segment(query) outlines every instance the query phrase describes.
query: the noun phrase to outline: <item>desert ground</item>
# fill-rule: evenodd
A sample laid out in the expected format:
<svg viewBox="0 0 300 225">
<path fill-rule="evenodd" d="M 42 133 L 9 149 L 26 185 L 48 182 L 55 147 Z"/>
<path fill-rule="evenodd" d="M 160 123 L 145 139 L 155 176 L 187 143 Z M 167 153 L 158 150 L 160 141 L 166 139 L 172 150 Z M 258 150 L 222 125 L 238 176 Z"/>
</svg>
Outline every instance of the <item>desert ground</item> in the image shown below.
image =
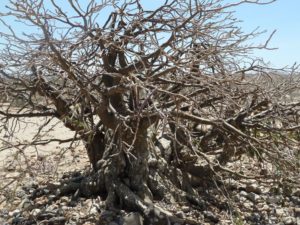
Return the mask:
<svg viewBox="0 0 300 225">
<path fill-rule="evenodd" d="M 96 196 L 92 199 L 87 199 L 72 193 L 61 195 L 55 192 L 56 188 L 67 178 L 76 179 L 88 171 L 90 167 L 83 143 L 76 141 L 72 143 L 62 143 L 55 141 L 45 144 L 40 144 L 49 140 L 73 138 L 74 133 L 64 127 L 62 123 L 57 120 L 53 119 L 45 125 L 38 138 L 36 138 L 38 128 L 47 121 L 35 118 L 28 118 L 18 122 L 13 120 L 9 122 L 10 127 L 14 127 L 14 130 L 2 128 L 0 132 L 0 175 L 1 179 L 0 190 L 0 224 L 82 224 L 139 225 L 144 224 L 137 214 L 123 211 L 117 212 L 109 211 L 104 208 L 104 201 Z M 203 207 L 197 208 L 176 203 L 171 206 L 164 206 L 178 216 L 186 219 L 184 224 L 267 224 L 300 225 L 300 188 L 294 188 L 288 191 L 282 186 L 271 182 L 259 183 L 254 180 L 243 180 L 225 179 L 226 188 L 216 186 L 204 188 Z M 250 169 L 253 165 L 249 162 L 244 162 L 242 166 Z M 38 144 L 32 147 L 32 142 L 35 138 Z M 21 146 L 20 143 L 27 143 Z M 162 222 L 158 224 L 168 224 Z"/>
</svg>

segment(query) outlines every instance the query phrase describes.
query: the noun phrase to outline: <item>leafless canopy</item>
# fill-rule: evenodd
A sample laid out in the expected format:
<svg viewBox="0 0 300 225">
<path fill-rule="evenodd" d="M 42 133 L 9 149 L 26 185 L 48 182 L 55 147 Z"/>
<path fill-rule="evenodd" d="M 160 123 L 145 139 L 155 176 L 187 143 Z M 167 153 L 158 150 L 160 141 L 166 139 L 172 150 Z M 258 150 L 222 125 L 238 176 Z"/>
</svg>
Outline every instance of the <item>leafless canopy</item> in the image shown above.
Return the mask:
<svg viewBox="0 0 300 225">
<path fill-rule="evenodd" d="M 147 160 L 152 157 L 159 161 L 163 159 L 167 167 L 171 165 L 179 168 L 182 172 L 201 177 L 200 171 L 207 171 L 204 166 L 199 166 L 199 162 L 206 161 L 205 165 L 212 171 L 217 172 L 221 171 L 243 176 L 227 167 L 228 162 L 235 160 L 246 154 L 293 172 L 299 169 L 299 111 L 299 80 L 295 68 L 283 70 L 275 70 L 267 67 L 261 59 L 249 56 L 254 49 L 268 49 L 269 39 L 261 45 L 253 46 L 248 42 L 260 34 L 259 30 L 244 34 L 232 12 L 235 6 L 242 4 L 266 4 L 273 1 L 239 1 L 227 5 L 221 0 L 177 0 L 154 3 L 155 7 L 147 8 L 138 0 L 117 1 L 111 0 L 92 0 L 85 3 L 75 0 L 62 1 L 50 0 L 11 0 L 6 12 L 1 14 L 2 26 L 6 28 L 1 34 L 1 55 L 0 88 L 2 101 L 8 101 L 11 105 L 1 110 L 2 119 L 1 126 L 8 129 L 7 123 L 12 119 L 17 120 L 27 117 L 37 117 L 58 118 L 67 127 L 76 132 L 76 138 L 83 140 L 86 144 L 90 160 L 96 170 L 103 168 L 104 162 L 112 161 L 117 154 L 123 163 L 119 163 L 119 170 L 114 171 L 115 177 L 127 168 L 125 159 L 129 158 L 133 166 L 129 166 L 130 188 L 145 193 L 137 195 L 143 200 L 147 196 L 143 176 L 148 173 Z M 172 141 L 172 152 L 168 155 L 154 151 L 148 141 L 158 142 L 161 137 L 166 137 Z M 118 196 L 123 195 L 116 190 Z"/>
</svg>

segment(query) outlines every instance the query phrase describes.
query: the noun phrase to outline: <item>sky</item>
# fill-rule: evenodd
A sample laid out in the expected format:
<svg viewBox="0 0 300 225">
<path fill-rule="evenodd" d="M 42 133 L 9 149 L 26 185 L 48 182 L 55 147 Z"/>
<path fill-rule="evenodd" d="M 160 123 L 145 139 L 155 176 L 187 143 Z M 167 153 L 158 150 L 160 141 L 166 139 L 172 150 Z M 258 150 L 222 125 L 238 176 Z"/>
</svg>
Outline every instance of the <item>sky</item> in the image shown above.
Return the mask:
<svg viewBox="0 0 300 225">
<path fill-rule="evenodd" d="M 259 26 L 262 30 L 267 29 L 269 34 L 276 29 L 276 33 L 270 43 L 270 47 L 274 47 L 278 48 L 277 50 L 256 52 L 256 54 L 264 58 L 274 66 L 278 67 L 282 67 L 287 65 L 291 65 L 296 62 L 300 63 L 300 0 L 277 0 L 276 2 L 269 5 L 264 5 L 256 6 L 252 4 L 244 5 L 236 8 L 236 17 L 244 21 L 241 25 L 247 32 Z M 259 38 L 258 42 L 264 40 Z"/>
<path fill-rule="evenodd" d="M 235 9 L 235 16 L 242 21 L 240 25 L 244 30 L 249 32 L 260 26 L 260 31 L 267 30 L 267 33 L 254 41 L 254 43 L 264 43 L 270 33 L 276 29 L 276 33 L 270 43 L 269 47 L 278 48 L 277 50 L 267 51 L 255 51 L 255 55 L 262 57 L 268 62 L 270 62 L 270 66 L 278 67 L 278 68 L 294 64 L 295 62 L 300 63 L 300 0 L 277 0 L 276 2 L 268 5 L 263 5 L 245 4 L 236 8 Z M 141 0 L 146 7 L 154 7 L 157 3 L 163 0 Z M 4 7 L 8 0 L 1 0 L 0 12 L 4 12 L 5 8 Z M 238 0 L 224 0 L 227 2 L 235 2 Z M 2 30 L 2 26 L 0 23 L 0 30 Z M 57 0 L 59 2 L 66 0 Z M 87 0 L 78 0 L 82 2 Z"/>
</svg>

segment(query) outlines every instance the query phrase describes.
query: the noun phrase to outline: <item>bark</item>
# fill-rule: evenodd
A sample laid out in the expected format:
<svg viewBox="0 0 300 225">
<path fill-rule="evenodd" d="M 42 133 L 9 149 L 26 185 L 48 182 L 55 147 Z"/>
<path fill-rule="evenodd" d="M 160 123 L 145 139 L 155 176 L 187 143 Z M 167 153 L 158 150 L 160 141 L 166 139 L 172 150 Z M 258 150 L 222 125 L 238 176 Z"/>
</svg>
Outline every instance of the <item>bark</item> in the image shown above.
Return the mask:
<svg viewBox="0 0 300 225">
<path fill-rule="evenodd" d="M 89 160 L 92 165 L 94 169 L 96 169 L 97 163 L 98 161 L 102 159 L 103 154 L 105 150 L 105 144 L 106 146 L 105 139 L 105 135 L 101 130 L 97 130 L 95 134 L 84 137 L 85 145 L 89 159 Z"/>
</svg>

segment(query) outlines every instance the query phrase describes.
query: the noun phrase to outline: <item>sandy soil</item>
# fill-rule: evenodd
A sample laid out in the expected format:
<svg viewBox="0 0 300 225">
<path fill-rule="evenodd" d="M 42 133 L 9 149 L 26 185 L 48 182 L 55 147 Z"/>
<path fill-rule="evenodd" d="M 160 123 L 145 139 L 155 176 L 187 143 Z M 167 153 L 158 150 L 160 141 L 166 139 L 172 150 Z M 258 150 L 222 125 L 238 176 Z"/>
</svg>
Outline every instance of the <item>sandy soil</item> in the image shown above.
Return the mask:
<svg viewBox="0 0 300 225">
<path fill-rule="evenodd" d="M 41 144 L 33 146 L 30 144 L 35 140 L 39 142 L 39 143 L 48 141 L 52 139 L 68 139 L 73 137 L 75 133 L 67 129 L 58 119 L 53 119 L 44 126 L 38 137 L 36 136 L 40 126 L 46 123 L 48 119 L 42 118 L 28 118 L 17 121 L 12 119 L 7 123 L 8 130 L 3 129 L 3 121 L 0 121 L 0 180 L 2 180 L 0 187 L 0 194 L 7 185 L 14 186 L 29 180 L 35 180 L 38 182 L 43 182 L 43 180 L 58 178 L 59 174 L 70 171 L 80 170 L 89 166 L 88 159 L 82 142 L 76 141 L 73 143 L 68 142 L 68 143 L 51 142 L 47 144 Z M 0 196 L 0 203 L 2 201 Z"/>
</svg>

